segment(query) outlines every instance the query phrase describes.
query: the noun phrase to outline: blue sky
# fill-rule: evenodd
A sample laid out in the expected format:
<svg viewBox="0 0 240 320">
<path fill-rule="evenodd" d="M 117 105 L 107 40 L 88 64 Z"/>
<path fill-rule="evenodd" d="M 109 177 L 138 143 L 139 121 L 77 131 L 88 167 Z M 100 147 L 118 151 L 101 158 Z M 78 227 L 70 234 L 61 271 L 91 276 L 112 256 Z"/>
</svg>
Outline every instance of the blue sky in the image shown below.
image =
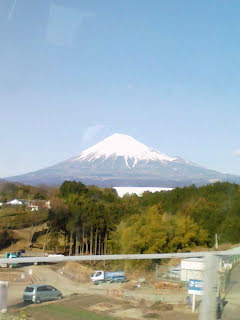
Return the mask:
<svg viewBox="0 0 240 320">
<path fill-rule="evenodd" d="M 172 156 L 180 156 L 204 166 L 224 172 L 240 174 L 240 41 L 239 1 L 207 0 L 196 1 L 188 0 L 124 0 L 118 1 L 100 0 L 43 0 L 5 0 L 0 2 L 0 108 L 1 112 L 0 135 L 1 140 L 0 159 L 0 177 L 24 173 L 46 167 L 73 156 L 92 144 L 115 132 L 128 134 L 144 143 Z"/>
</svg>

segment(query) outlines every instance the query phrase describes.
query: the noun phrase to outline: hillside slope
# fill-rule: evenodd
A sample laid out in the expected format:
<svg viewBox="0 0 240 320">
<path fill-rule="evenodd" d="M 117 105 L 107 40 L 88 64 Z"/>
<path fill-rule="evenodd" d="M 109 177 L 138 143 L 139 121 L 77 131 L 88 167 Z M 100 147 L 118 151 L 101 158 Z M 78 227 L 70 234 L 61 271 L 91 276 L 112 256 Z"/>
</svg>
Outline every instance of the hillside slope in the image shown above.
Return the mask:
<svg viewBox="0 0 240 320">
<path fill-rule="evenodd" d="M 200 185 L 217 181 L 240 182 L 240 177 L 226 174 L 204 168 L 196 164 L 177 157 L 172 157 L 164 154 L 147 146 L 127 135 L 121 134 L 114 134 L 95 145 L 85 150 L 76 156 L 70 159 L 50 167 L 34 172 L 18 176 L 7 178 L 8 181 L 15 181 L 23 183 L 35 184 L 59 184 L 66 180 L 74 180 L 81 181 L 85 184 L 91 184 L 110 187 L 115 186 L 147 186 L 152 187 L 156 186 L 167 187 L 173 187 L 193 184 Z"/>
</svg>

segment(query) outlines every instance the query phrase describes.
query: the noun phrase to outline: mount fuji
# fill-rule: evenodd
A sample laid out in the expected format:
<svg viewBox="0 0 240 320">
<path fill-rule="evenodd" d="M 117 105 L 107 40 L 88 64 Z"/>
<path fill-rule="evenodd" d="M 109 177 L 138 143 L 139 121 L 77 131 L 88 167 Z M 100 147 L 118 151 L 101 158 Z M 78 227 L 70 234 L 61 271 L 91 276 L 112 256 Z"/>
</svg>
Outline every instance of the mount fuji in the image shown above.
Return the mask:
<svg viewBox="0 0 240 320">
<path fill-rule="evenodd" d="M 196 164 L 177 157 L 172 157 L 162 153 L 147 146 L 127 135 L 116 133 L 82 152 L 76 156 L 53 166 L 34 172 L 8 178 L 5 180 L 36 185 L 39 184 L 53 185 L 60 184 L 65 180 L 74 180 L 83 182 L 85 184 L 92 184 L 105 187 L 120 186 L 159 187 L 170 187 L 183 186 L 193 184 L 200 185 L 217 181 L 221 181 L 240 182 L 240 177 L 226 174 L 204 168 Z"/>
</svg>

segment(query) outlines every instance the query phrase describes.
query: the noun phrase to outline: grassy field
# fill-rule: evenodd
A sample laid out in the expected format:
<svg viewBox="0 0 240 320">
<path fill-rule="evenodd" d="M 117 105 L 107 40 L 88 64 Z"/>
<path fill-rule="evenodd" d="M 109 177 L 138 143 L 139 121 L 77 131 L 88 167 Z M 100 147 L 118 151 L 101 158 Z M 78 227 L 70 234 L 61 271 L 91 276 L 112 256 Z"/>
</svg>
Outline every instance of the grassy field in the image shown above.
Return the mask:
<svg viewBox="0 0 240 320">
<path fill-rule="evenodd" d="M 33 225 L 38 225 L 43 223 L 47 221 L 48 217 L 48 212 L 45 210 L 32 212 L 28 209 L 20 208 L 3 208 L 5 209 L 0 209 L 0 228 L 13 230 L 14 229 L 20 229 L 29 227 Z"/>
<path fill-rule="evenodd" d="M 40 319 L 43 320 L 47 320 L 54 319 L 63 320 L 67 319 L 72 320 L 80 320 L 78 319 L 85 320 L 116 320 L 116 318 L 114 318 L 97 314 L 89 311 L 81 310 L 75 308 L 74 309 L 72 305 L 60 304 L 52 304 L 48 305 L 44 305 L 26 310 L 26 311 L 28 318 L 36 320 Z"/>
</svg>

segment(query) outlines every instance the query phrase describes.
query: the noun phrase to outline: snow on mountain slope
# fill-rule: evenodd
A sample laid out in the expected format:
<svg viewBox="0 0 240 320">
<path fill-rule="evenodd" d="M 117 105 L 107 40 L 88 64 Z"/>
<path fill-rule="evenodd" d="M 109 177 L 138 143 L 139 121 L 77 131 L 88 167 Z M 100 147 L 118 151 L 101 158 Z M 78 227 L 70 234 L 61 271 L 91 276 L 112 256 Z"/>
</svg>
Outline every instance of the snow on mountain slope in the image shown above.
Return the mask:
<svg viewBox="0 0 240 320">
<path fill-rule="evenodd" d="M 115 186 L 122 187 L 171 187 L 182 186 L 192 184 L 200 185 L 217 181 L 228 181 L 240 183 L 240 177 L 225 174 L 204 168 L 196 164 L 177 157 L 171 157 L 149 147 L 141 143 L 128 135 L 120 134 L 114 134 L 93 146 L 83 151 L 75 157 L 44 169 L 18 176 L 6 178 L 7 181 L 14 181 L 31 184 L 60 184 L 66 180 L 76 180 L 90 185 L 92 184 L 100 186 L 109 187 Z"/>
<path fill-rule="evenodd" d="M 153 161 L 170 162 L 177 159 L 168 156 L 153 149 L 152 149 L 136 140 L 130 136 L 123 134 L 116 133 L 105 139 L 99 143 L 89 148 L 82 152 L 76 157 L 72 160 L 76 161 L 81 160 L 86 160 L 90 162 L 103 157 L 105 158 L 105 160 L 111 157 L 115 157 L 117 160 L 117 157 L 124 157 L 125 163 L 128 168 L 130 168 L 129 160 L 133 160 L 132 165 L 133 169 L 138 162 L 139 161 Z"/>
</svg>

